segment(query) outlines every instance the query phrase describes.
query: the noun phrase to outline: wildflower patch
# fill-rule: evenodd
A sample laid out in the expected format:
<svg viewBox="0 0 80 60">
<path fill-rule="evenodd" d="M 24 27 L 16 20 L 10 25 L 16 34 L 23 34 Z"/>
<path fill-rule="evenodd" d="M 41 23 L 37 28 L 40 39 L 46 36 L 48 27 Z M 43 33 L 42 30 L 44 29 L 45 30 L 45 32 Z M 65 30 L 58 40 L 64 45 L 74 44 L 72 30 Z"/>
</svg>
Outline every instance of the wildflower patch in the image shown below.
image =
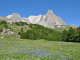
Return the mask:
<svg viewBox="0 0 80 60">
<path fill-rule="evenodd" d="M 26 54 L 28 56 L 32 56 L 40 58 L 45 58 L 54 59 L 52 58 L 56 59 L 60 59 L 69 60 L 68 56 L 69 58 L 69 56 L 61 52 L 52 52 L 48 50 L 46 50 L 46 49 L 42 47 L 43 48 L 39 48 L 33 47 L 35 48 L 28 48 L 25 50 L 18 53 L 21 54 Z M 71 57 L 71 59 L 72 59 L 72 58 Z"/>
</svg>

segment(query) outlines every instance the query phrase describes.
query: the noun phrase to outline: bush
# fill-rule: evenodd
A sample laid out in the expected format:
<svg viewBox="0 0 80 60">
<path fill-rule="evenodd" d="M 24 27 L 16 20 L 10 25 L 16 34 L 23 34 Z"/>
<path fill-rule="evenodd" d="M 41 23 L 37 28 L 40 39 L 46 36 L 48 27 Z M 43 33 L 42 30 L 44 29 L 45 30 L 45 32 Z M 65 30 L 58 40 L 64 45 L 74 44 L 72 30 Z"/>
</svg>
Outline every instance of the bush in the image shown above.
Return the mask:
<svg viewBox="0 0 80 60">
<path fill-rule="evenodd" d="M 22 32 L 18 32 L 18 35 L 22 34 L 20 33 Z"/>
<path fill-rule="evenodd" d="M 3 28 L 0 28 L 0 32 L 3 32 Z"/>
<path fill-rule="evenodd" d="M 0 22 L 0 26 L 2 24 L 7 24 L 7 21 L 1 20 Z"/>
<path fill-rule="evenodd" d="M 21 22 L 15 22 L 16 25 L 21 26 L 28 25 L 28 23 L 27 22 L 23 22 L 19 21 Z"/>
<path fill-rule="evenodd" d="M 23 32 L 23 26 L 21 29 L 21 32 Z"/>
<path fill-rule="evenodd" d="M 16 25 L 20 26 L 20 23 L 19 22 L 15 22 Z"/>
</svg>

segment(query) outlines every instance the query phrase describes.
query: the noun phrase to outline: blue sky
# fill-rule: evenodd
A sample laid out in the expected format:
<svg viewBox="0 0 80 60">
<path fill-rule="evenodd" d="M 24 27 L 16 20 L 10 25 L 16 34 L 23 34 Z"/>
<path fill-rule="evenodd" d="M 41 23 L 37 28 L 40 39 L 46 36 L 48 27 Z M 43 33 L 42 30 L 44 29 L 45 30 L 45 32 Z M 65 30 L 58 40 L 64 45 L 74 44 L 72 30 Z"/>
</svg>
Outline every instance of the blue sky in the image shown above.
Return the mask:
<svg viewBox="0 0 80 60">
<path fill-rule="evenodd" d="M 38 14 L 44 15 L 48 12 L 47 11 L 52 9 L 53 13 L 58 16 L 61 17 L 61 18 L 65 23 L 69 25 L 74 24 L 77 26 L 80 26 L 80 0 L 0 0 L 0 16 L 5 16 L 6 18 L 7 15 L 11 15 L 13 13 L 19 13 L 21 17 L 26 17 L 26 18 L 30 16 L 31 15 L 40 15 Z"/>
</svg>

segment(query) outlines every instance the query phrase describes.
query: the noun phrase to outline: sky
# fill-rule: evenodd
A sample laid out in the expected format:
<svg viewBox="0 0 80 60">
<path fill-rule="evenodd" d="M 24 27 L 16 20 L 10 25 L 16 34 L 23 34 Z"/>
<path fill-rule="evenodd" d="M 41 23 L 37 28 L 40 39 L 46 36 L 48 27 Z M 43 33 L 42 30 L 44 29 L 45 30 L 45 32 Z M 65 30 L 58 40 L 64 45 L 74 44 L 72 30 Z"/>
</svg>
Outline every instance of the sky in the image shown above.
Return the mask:
<svg viewBox="0 0 80 60">
<path fill-rule="evenodd" d="M 31 15 L 35 15 L 36 16 L 41 14 L 42 15 L 48 14 L 47 13 L 48 10 L 52 10 L 54 14 L 58 16 L 68 25 L 75 24 L 73 25 L 80 26 L 80 0 L 0 0 L 0 16 L 5 16 L 5 17 L 14 13 L 18 13 L 21 17 L 21 18 L 26 17 L 27 18 Z"/>
</svg>

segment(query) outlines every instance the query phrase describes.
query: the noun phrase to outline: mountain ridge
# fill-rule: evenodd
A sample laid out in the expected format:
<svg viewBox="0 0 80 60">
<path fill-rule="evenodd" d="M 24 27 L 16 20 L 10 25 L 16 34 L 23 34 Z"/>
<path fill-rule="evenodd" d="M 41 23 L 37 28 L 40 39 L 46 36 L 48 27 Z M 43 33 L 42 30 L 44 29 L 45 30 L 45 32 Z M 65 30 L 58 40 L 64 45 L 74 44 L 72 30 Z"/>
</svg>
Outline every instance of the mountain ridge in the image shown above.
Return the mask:
<svg viewBox="0 0 80 60">
<path fill-rule="evenodd" d="M 15 13 L 11 14 L 13 15 L 9 15 L 6 17 L 0 17 L 0 19 L 5 20 L 10 23 L 15 22 L 20 22 L 18 21 L 27 22 L 28 24 L 32 23 L 33 24 L 37 24 L 42 25 L 49 28 L 54 28 L 55 25 L 59 25 L 57 26 L 61 25 L 59 26 L 63 25 L 63 26 L 67 25 L 61 18 L 56 15 L 55 16 L 52 10 L 48 10 L 47 13 L 48 14 L 42 15 L 33 16 L 31 15 L 27 18 L 23 17 L 22 19 L 21 16 L 19 14 Z M 73 25 L 75 26 L 71 25 L 70 24 L 71 27 L 76 28 L 78 26 Z"/>
</svg>

